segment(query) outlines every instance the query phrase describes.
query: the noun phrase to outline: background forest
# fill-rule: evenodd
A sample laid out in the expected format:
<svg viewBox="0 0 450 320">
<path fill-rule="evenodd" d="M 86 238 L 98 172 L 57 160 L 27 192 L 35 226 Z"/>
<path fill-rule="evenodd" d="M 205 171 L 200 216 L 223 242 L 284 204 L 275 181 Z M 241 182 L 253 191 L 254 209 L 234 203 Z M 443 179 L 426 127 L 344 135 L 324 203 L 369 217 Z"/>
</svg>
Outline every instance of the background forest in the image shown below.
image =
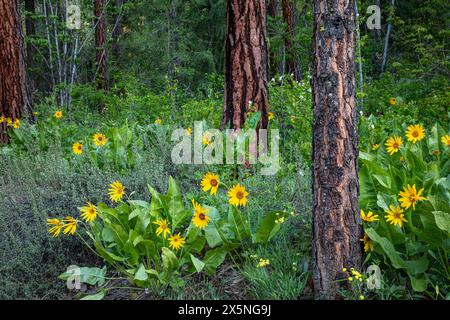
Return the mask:
<svg viewBox="0 0 450 320">
<path fill-rule="evenodd" d="M 269 0 L 267 4 L 268 92 L 268 127 L 280 130 L 280 171 L 274 176 L 261 176 L 258 165 L 174 165 L 171 160 L 173 128 L 194 128 L 194 121 L 203 121 L 206 128 L 220 128 L 224 106 L 227 18 L 227 0 L 210 0 L 29 0 L 18 1 L 30 101 L 19 122 L 9 122 L 6 113 L 0 121 L 8 133 L 0 150 L 0 299 L 73 299 L 95 294 L 94 298 L 119 299 L 310 299 L 314 298 L 311 251 L 313 199 L 312 190 L 313 92 L 312 88 L 314 17 L 312 0 Z M 361 270 L 341 269 L 340 299 L 450 299 L 450 226 L 449 35 L 449 1 L 439 0 L 357 0 L 358 19 L 355 65 L 359 137 L 359 199 L 363 229 L 361 249 L 364 253 Z M 77 230 L 77 235 L 51 236 L 47 220 L 79 215 L 79 209 L 94 204 L 99 215 L 128 215 L 121 223 L 134 230 L 145 209 L 158 214 L 176 204 L 183 208 L 192 208 L 192 199 L 225 217 L 213 231 L 207 228 L 188 238 L 186 258 L 163 249 L 161 264 L 149 270 L 145 262 L 133 262 L 134 249 L 124 249 L 125 258 L 109 255 L 119 240 L 131 241 L 135 247 L 147 240 L 130 233 L 112 235 L 105 224 Z M 383 218 L 398 204 L 397 195 L 413 185 L 426 200 L 418 199 L 396 226 Z M 227 188 L 240 183 L 248 193 L 247 203 L 240 207 L 246 220 L 238 224 L 235 220 L 240 216 L 228 202 Z M 64 273 L 69 265 L 86 267 L 82 290 L 67 290 Z M 373 291 L 361 284 L 366 267 L 376 264 L 381 270 L 381 286 Z M 109 185 L 119 180 L 131 202 L 116 205 L 108 195 Z M 366 24 L 371 4 L 381 7 L 381 29 L 369 29 Z M 216 173 L 222 183 L 216 195 L 203 189 L 206 172 Z M 388 142 L 391 137 L 403 137 L 401 148 Z M 115 243 L 101 252 L 95 241 Z M 420 133 L 417 139 L 407 138 L 415 129 Z M 144 225 L 156 229 L 157 221 L 148 222 Z M 171 224 L 178 213 L 169 213 Z"/>
</svg>

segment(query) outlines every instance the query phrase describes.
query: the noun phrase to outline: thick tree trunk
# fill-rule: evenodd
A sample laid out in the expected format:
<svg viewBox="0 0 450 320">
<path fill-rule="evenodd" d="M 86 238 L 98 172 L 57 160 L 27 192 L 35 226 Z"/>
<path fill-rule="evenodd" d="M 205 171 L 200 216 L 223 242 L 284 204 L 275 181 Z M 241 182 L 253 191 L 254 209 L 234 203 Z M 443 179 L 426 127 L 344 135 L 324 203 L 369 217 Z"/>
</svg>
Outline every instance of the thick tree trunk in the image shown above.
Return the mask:
<svg viewBox="0 0 450 320">
<path fill-rule="evenodd" d="M 284 43 L 285 45 L 286 58 L 285 65 L 285 72 L 292 75 L 296 81 L 301 81 L 301 72 L 297 55 L 297 50 L 293 45 L 293 39 L 295 36 L 295 28 L 296 24 L 295 9 L 295 4 L 293 0 L 282 0 L 283 15 L 283 19 L 286 26 Z"/>
<path fill-rule="evenodd" d="M 123 15 L 122 17 L 123 11 L 123 5 L 125 1 L 126 0 L 116 0 L 115 5 L 115 13 L 113 16 L 113 23 L 114 23 L 113 27 L 112 36 L 113 40 L 112 47 L 112 53 L 117 63 L 120 59 L 121 53 L 121 49 L 119 44 L 119 40 L 122 35 L 123 31 L 122 23 Z"/>
<path fill-rule="evenodd" d="M 21 34 L 21 22 L 19 10 L 19 0 L 0 0 L 0 116 L 14 120 L 20 119 L 25 109 L 31 110 L 31 102 L 28 95 L 26 83 L 26 76 L 23 46 L 23 40 Z M 0 143 L 7 143 L 9 139 L 6 131 L 9 129 L 6 122 L 0 123 Z"/>
<path fill-rule="evenodd" d="M 98 90 L 108 90 L 109 88 L 108 66 L 106 44 L 106 13 L 105 0 L 95 0 L 95 17 L 97 18 L 95 30 L 96 61 L 96 85 Z"/>
<path fill-rule="evenodd" d="M 344 275 L 340 272 L 343 267 L 361 269 L 361 252 L 360 241 L 361 231 L 358 204 L 358 148 L 357 115 L 355 92 L 355 0 L 332 1 L 326 0 L 314 0 L 314 30 L 313 97 L 314 113 L 313 136 L 313 195 L 314 199 L 313 224 L 314 285 L 317 298 L 337 298 L 338 286 L 346 283 L 335 281 Z"/>
<path fill-rule="evenodd" d="M 266 5 L 264 0 L 227 0 L 227 24 L 225 58 L 225 88 L 224 107 L 222 119 L 222 128 L 229 124 L 232 129 L 241 129 L 249 111 L 261 111 L 261 121 L 258 128 L 267 128 L 268 122 L 268 60 L 266 30 Z"/>
</svg>

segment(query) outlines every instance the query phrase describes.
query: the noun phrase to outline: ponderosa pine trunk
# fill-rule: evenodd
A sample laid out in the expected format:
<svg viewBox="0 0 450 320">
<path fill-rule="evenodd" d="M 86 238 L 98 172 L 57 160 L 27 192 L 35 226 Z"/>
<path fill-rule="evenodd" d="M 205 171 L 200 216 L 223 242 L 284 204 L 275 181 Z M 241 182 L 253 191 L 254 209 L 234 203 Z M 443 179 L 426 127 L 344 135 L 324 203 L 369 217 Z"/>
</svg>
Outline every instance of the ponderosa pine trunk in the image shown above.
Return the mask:
<svg viewBox="0 0 450 320">
<path fill-rule="evenodd" d="M 358 149 L 357 110 L 355 94 L 355 0 L 331 1 L 327 0 L 314 0 L 314 33 L 313 40 L 314 52 L 313 75 L 313 100 L 314 112 L 313 135 L 313 195 L 314 201 L 313 222 L 314 287 L 317 298 L 338 299 L 338 288 L 347 282 L 335 282 L 340 278 L 345 276 L 342 272 L 343 267 L 360 269 L 362 252 L 360 243 L 361 231 L 358 202 L 359 187 L 358 176 Z"/>
<path fill-rule="evenodd" d="M 268 58 L 266 32 L 266 5 L 264 0 L 227 0 L 227 23 L 225 57 L 225 85 L 224 104 L 221 127 L 225 128 L 228 124 L 233 130 L 242 128 L 248 112 L 260 110 L 261 114 L 261 120 L 258 128 L 267 128 L 268 122 Z"/>
<path fill-rule="evenodd" d="M 301 80 L 301 72 L 298 59 L 297 48 L 294 48 L 293 41 L 295 34 L 296 19 L 295 14 L 295 2 L 292 0 L 282 0 L 283 20 L 286 26 L 285 33 L 284 41 L 286 57 L 285 62 L 285 73 L 293 75 L 294 80 L 299 81 Z"/>
<path fill-rule="evenodd" d="M 9 141 L 7 131 L 12 126 L 8 126 L 4 118 L 9 118 L 13 121 L 22 117 L 23 111 L 27 109 L 31 112 L 31 102 L 28 95 L 26 81 L 26 74 L 21 26 L 21 20 L 19 10 L 19 0 L 0 0 L 0 116 L 2 120 L 0 124 L 0 143 L 6 143 Z"/>
<path fill-rule="evenodd" d="M 95 35 L 96 57 L 96 86 L 98 90 L 109 90 L 108 64 L 106 42 L 106 11 L 105 0 L 95 0 L 95 14 L 96 20 Z"/>
</svg>

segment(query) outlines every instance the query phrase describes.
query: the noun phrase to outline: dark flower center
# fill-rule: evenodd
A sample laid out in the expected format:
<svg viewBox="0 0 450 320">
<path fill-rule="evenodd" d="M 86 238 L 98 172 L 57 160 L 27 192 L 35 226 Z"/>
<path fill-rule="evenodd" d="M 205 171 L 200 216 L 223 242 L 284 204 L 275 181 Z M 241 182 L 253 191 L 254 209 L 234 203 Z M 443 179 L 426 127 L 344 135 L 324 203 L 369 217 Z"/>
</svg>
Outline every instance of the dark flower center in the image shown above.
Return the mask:
<svg viewBox="0 0 450 320">
<path fill-rule="evenodd" d="M 218 181 L 214 179 L 211 179 L 210 184 L 214 187 L 218 185 Z"/>
<path fill-rule="evenodd" d="M 244 193 L 242 191 L 238 191 L 236 194 L 236 197 L 239 199 L 243 199 L 244 197 Z"/>
<path fill-rule="evenodd" d="M 205 220 L 206 217 L 205 214 L 201 213 L 200 215 L 199 213 L 199 219 L 201 220 Z"/>
</svg>

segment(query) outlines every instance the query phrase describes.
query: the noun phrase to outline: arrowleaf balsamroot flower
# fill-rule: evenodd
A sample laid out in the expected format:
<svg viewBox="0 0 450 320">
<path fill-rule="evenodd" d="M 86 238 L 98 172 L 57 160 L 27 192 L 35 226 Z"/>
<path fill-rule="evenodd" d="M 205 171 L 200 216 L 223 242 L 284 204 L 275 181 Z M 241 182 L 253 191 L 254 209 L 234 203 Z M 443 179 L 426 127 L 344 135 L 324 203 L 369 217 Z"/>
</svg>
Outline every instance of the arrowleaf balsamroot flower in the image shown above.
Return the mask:
<svg viewBox="0 0 450 320">
<path fill-rule="evenodd" d="M 171 232 L 169 228 L 168 227 L 168 223 L 166 219 L 161 219 L 153 222 L 153 224 L 158 225 L 158 227 L 156 231 L 155 232 L 157 236 L 160 236 L 162 233 L 162 235 L 165 240 L 168 234 L 169 236 Z"/>
<path fill-rule="evenodd" d="M 169 247 L 174 249 L 177 250 L 181 249 L 184 246 L 185 242 L 185 238 L 181 237 L 180 234 L 181 233 L 179 233 L 172 235 L 168 240 L 170 241 L 169 246 Z"/>
<path fill-rule="evenodd" d="M 362 220 L 366 222 L 372 222 L 377 221 L 379 220 L 379 216 L 370 211 L 366 214 L 365 213 L 361 208 L 360 215 Z"/>
<path fill-rule="evenodd" d="M 407 222 L 406 218 L 405 220 L 404 210 L 402 209 L 398 206 L 389 205 L 390 210 L 386 210 L 387 214 L 385 217 L 387 222 L 390 222 L 390 224 L 397 225 L 401 228 L 403 226 L 403 222 Z"/>
<path fill-rule="evenodd" d="M 399 151 L 401 144 L 402 146 L 403 141 L 401 137 L 397 136 L 389 137 L 385 144 L 387 152 L 391 155 Z"/>
<path fill-rule="evenodd" d="M 107 139 L 105 135 L 101 133 L 97 133 L 93 135 L 93 140 L 94 144 L 98 147 L 102 147 L 103 146 L 107 143 Z"/>
<path fill-rule="evenodd" d="M 198 203 L 193 199 L 192 202 L 194 209 L 194 215 L 192 220 L 195 226 L 199 228 L 200 229 L 204 229 L 208 224 L 210 219 L 207 214 L 207 210 Z"/>
<path fill-rule="evenodd" d="M 374 247 L 374 243 L 373 242 L 366 233 L 365 233 L 363 238 L 359 240 L 364 243 L 364 251 L 366 252 L 373 251 Z"/>
<path fill-rule="evenodd" d="M 50 218 L 48 219 L 47 220 L 47 224 L 48 226 L 52 226 L 48 231 L 54 238 L 58 236 L 60 234 L 61 230 L 63 227 L 63 223 L 61 220 L 61 219 L 54 218 Z"/>
<path fill-rule="evenodd" d="M 424 139 L 425 135 L 425 131 L 422 125 L 420 124 L 415 124 L 417 125 L 412 125 L 408 126 L 408 127 L 405 134 L 407 138 L 407 140 L 415 144 L 415 143 Z"/>
<path fill-rule="evenodd" d="M 450 146 L 450 135 L 445 135 L 441 137 L 441 142 L 446 146 Z"/>
<path fill-rule="evenodd" d="M 118 181 L 114 181 L 110 186 L 109 190 L 109 194 L 111 201 L 115 202 L 119 202 L 123 197 L 125 193 L 125 187 Z"/>
<path fill-rule="evenodd" d="M 219 176 L 210 172 L 206 173 L 201 182 L 202 190 L 206 193 L 209 189 L 211 195 L 215 195 L 218 189 L 220 183 Z"/>
<path fill-rule="evenodd" d="M 64 234 L 74 235 L 78 226 L 78 221 L 74 218 L 70 216 L 66 216 L 63 220 L 64 225 L 63 226 L 64 230 L 63 231 Z"/>
<path fill-rule="evenodd" d="M 248 193 L 245 188 L 245 187 L 241 185 L 238 183 L 229 190 L 228 194 L 229 198 L 229 202 L 231 205 L 238 206 L 246 206 Z"/>
<path fill-rule="evenodd" d="M 81 218 L 87 222 L 88 223 L 94 221 L 97 216 L 97 210 L 95 206 L 92 203 L 88 202 L 86 206 L 83 206 L 80 210 L 81 214 Z"/>
<path fill-rule="evenodd" d="M 54 117 L 57 119 L 59 119 L 63 117 L 63 114 L 61 110 L 58 110 L 54 112 Z"/>
<path fill-rule="evenodd" d="M 15 119 L 13 123 L 13 128 L 16 129 L 20 128 L 20 119 Z"/>
<path fill-rule="evenodd" d="M 417 202 L 423 200 L 427 200 L 426 198 L 422 196 L 422 194 L 424 190 L 424 188 L 423 188 L 418 191 L 417 190 L 415 184 L 412 186 L 408 185 L 402 189 L 404 189 L 404 191 L 400 191 L 399 196 L 399 200 L 401 207 L 406 209 L 404 210 L 407 210 L 411 205 L 413 208 L 413 210 L 415 210 L 415 206 Z"/>
<path fill-rule="evenodd" d="M 72 145 L 72 151 L 77 155 L 81 155 L 83 152 L 83 145 L 81 143 L 77 142 Z"/>
</svg>

